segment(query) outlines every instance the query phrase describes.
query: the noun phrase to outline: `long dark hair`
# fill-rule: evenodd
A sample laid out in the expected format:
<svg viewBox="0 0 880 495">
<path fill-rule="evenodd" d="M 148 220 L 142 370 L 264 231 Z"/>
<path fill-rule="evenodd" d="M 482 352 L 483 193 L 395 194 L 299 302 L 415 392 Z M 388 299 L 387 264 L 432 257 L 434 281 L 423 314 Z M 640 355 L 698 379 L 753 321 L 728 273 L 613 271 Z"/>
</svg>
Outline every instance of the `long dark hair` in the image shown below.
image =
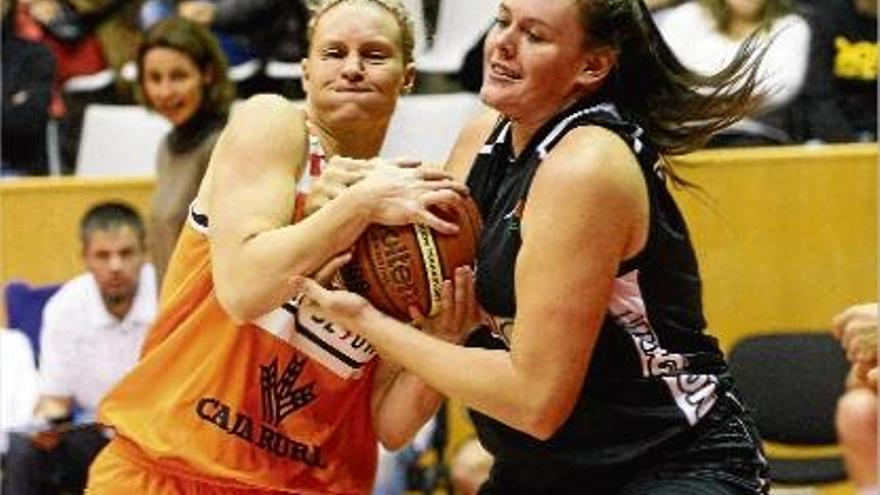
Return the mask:
<svg viewBox="0 0 880 495">
<path fill-rule="evenodd" d="M 144 60 L 149 50 L 160 47 L 172 49 L 188 56 L 203 74 L 211 72 L 213 78 L 206 88 L 205 96 L 202 107 L 216 115 L 226 115 L 236 95 L 234 85 L 228 77 L 228 62 L 215 36 L 206 28 L 194 22 L 178 17 L 169 17 L 151 27 L 146 33 L 139 47 L 136 59 L 138 71 L 138 84 L 135 91 L 137 99 L 150 108 L 152 104 L 143 92 Z"/>
<path fill-rule="evenodd" d="M 729 65 L 716 74 L 705 76 L 686 68 L 676 57 L 664 40 L 653 20 L 650 12 L 641 0 L 577 0 L 588 44 L 597 47 L 609 47 L 618 53 L 617 62 L 600 91 L 617 104 L 621 112 L 643 127 L 661 155 L 675 155 L 687 153 L 703 146 L 713 134 L 752 112 L 764 99 L 756 91 L 758 65 L 766 50 L 766 44 L 761 44 L 755 34 L 746 39 Z"/>
</svg>

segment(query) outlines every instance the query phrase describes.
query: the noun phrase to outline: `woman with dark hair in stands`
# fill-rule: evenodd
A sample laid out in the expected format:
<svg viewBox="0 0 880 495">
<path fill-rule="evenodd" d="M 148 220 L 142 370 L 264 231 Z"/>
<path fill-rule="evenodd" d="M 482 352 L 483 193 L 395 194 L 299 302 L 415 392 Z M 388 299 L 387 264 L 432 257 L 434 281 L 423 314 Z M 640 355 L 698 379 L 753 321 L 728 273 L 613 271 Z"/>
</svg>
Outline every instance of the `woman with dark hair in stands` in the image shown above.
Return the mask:
<svg viewBox="0 0 880 495">
<path fill-rule="evenodd" d="M 172 17 L 156 24 L 147 32 L 137 54 L 138 82 L 136 93 L 140 101 L 169 120 L 175 126 L 162 142 L 158 155 L 156 188 L 153 197 L 151 211 L 151 255 L 161 284 L 177 238 L 186 218 L 189 204 L 195 197 L 200 183 L 208 166 L 209 159 L 235 96 L 235 87 L 227 77 L 227 61 L 214 36 L 207 28 L 185 19 Z"/>
</svg>

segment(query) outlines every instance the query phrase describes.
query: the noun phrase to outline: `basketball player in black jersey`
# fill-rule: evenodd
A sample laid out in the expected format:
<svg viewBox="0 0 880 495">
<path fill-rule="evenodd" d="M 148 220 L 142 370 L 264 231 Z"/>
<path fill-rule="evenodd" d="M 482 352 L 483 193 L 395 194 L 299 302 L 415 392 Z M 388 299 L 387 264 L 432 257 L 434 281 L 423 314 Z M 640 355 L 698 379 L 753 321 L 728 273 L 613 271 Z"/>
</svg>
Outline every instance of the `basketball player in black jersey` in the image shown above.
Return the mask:
<svg viewBox="0 0 880 495">
<path fill-rule="evenodd" d="M 474 289 L 488 324 L 472 333 L 468 348 L 437 340 L 386 316 L 352 293 L 326 290 L 309 279 L 298 279 L 303 291 L 346 327 L 364 335 L 383 356 L 420 375 L 429 385 L 469 406 L 481 442 L 496 458 L 489 480 L 481 487 L 481 495 L 541 494 L 552 495 L 723 495 L 768 493 L 767 467 L 756 430 L 737 391 L 717 341 L 706 332 L 697 262 L 684 220 L 667 189 L 667 181 L 680 181 L 664 157 L 698 149 L 717 131 L 749 112 L 761 99 L 755 92 L 755 69 L 765 51 L 750 38 L 724 72 L 708 78 L 689 71 L 673 57 L 641 0 L 501 0 L 495 24 L 486 38 L 482 99 L 492 110 L 463 129 L 449 164 L 467 183 L 483 214 L 484 228 L 479 246 Z M 463 307 L 468 287 L 458 280 L 456 298 Z"/>
</svg>

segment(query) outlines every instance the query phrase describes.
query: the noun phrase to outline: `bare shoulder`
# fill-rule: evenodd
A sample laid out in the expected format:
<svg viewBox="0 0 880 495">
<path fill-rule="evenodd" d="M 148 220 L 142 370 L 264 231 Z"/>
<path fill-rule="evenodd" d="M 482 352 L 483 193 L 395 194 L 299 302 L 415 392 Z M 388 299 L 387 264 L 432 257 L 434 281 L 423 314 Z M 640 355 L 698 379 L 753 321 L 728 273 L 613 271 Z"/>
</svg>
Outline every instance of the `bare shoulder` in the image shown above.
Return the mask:
<svg viewBox="0 0 880 495">
<path fill-rule="evenodd" d="M 600 184 L 604 181 L 630 183 L 634 181 L 642 182 L 642 175 L 635 155 L 627 143 L 619 136 L 610 130 L 597 126 L 585 126 L 571 130 L 549 154 L 546 160 L 548 172 L 553 173 L 542 174 L 539 168 L 539 174 L 548 176 L 547 180 L 564 182 L 573 181 Z"/>
<path fill-rule="evenodd" d="M 461 130 L 449 158 L 447 166 L 457 178 L 464 179 L 467 175 L 474 159 L 479 152 L 498 120 L 500 115 L 494 110 L 488 109 L 469 121 Z"/>
<path fill-rule="evenodd" d="M 274 177 L 279 184 L 286 184 L 288 179 L 295 179 L 303 165 L 307 149 L 307 134 L 304 110 L 285 98 L 275 95 L 257 95 L 235 105 L 229 119 L 213 151 L 209 165 L 198 194 L 197 205 L 210 215 L 212 197 L 217 189 L 224 191 L 224 195 L 234 194 L 244 188 L 244 183 Z M 260 186 L 265 189 L 273 185 L 265 181 Z"/>
<path fill-rule="evenodd" d="M 230 161 L 235 163 L 235 168 L 281 164 L 286 166 L 304 159 L 307 143 L 306 119 L 304 110 L 290 101 L 280 96 L 267 94 L 254 96 L 235 106 L 228 123 L 219 140 L 212 160 L 219 163 Z"/>
<path fill-rule="evenodd" d="M 581 231 L 599 237 L 604 244 L 616 239 L 622 243 L 619 247 L 621 259 L 625 259 L 640 251 L 646 242 L 649 211 L 647 185 L 635 155 L 624 140 L 609 130 L 596 126 L 589 126 L 571 130 L 550 152 L 536 172 L 523 222 L 549 218 L 554 219 L 550 228 L 559 221 L 582 227 Z"/>
<path fill-rule="evenodd" d="M 229 133 L 242 134 L 246 137 L 252 135 L 260 135 L 264 133 L 278 133 L 297 128 L 305 128 L 305 115 L 304 110 L 292 102 L 278 95 L 266 94 L 258 94 L 238 103 L 231 114 L 228 129 Z"/>
</svg>

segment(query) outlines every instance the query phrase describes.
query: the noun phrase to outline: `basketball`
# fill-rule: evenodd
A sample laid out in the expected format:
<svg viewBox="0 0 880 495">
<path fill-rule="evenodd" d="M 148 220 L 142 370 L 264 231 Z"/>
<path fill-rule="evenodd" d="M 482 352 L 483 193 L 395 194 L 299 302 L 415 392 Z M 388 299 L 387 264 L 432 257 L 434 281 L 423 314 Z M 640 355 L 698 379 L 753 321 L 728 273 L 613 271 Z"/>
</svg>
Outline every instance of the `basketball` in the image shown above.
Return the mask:
<svg viewBox="0 0 880 495">
<path fill-rule="evenodd" d="M 425 225 L 386 226 L 374 224 L 367 228 L 354 245 L 352 260 L 340 269 L 341 277 L 347 289 L 360 294 L 385 313 L 405 321 L 410 319 L 408 308 L 414 305 L 423 315 L 434 315 L 439 307 L 443 280 L 452 279 L 455 268 L 465 265 L 473 266 L 481 223 L 479 211 L 471 198 L 467 198 L 461 211 L 433 211 L 439 216 L 458 225 L 460 231 L 454 235 L 441 234 Z"/>
</svg>

